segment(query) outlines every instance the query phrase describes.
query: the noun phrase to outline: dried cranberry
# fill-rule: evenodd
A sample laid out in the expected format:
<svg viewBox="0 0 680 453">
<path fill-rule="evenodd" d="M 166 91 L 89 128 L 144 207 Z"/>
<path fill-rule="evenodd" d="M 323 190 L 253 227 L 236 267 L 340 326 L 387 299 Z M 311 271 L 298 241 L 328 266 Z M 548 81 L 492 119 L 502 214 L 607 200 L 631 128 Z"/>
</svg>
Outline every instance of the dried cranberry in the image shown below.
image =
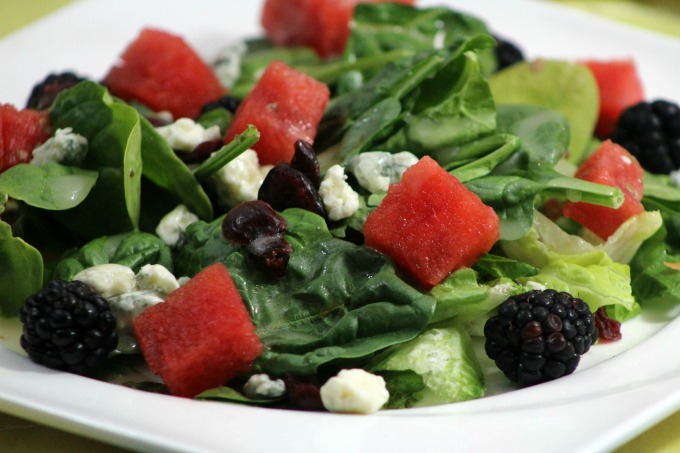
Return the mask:
<svg viewBox="0 0 680 453">
<path fill-rule="evenodd" d="M 599 336 L 600 341 L 605 342 L 611 342 L 621 340 L 622 336 L 621 329 L 621 323 L 611 318 L 607 315 L 605 306 L 597 309 L 594 315 L 595 322 Z"/>
<path fill-rule="evenodd" d="M 270 170 L 264 180 L 258 192 L 258 199 L 267 202 L 277 211 L 282 211 L 286 209 L 295 207 L 305 209 L 320 215 L 326 217 L 325 209 L 321 197 L 311 181 L 300 171 L 285 163 L 280 163 Z"/>
<path fill-rule="evenodd" d="M 184 163 L 191 164 L 200 163 L 207 159 L 212 153 L 220 149 L 224 144 L 222 139 L 216 139 L 203 142 L 198 145 L 190 152 L 178 152 L 177 154 Z"/>
<path fill-rule="evenodd" d="M 298 377 L 289 376 L 285 378 L 286 388 L 288 392 L 291 404 L 293 409 L 312 411 L 321 411 L 325 410 L 320 395 L 320 386 L 311 380 Z"/>
<path fill-rule="evenodd" d="M 320 166 L 315 151 L 309 142 L 302 140 L 297 140 L 294 145 L 294 154 L 291 163 L 291 167 L 303 173 L 318 191 L 320 184 Z"/>
<path fill-rule="evenodd" d="M 265 202 L 257 200 L 242 203 L 233 208 L 226 214 L 222 224 L 222 235 L 228 241 L 244 247 L 249 257 L 273 271 L 277 277 L 282 277 L 285 273 L 288 261 L 293 250 L 283 237 L 287 228 L 286 221 L 269 205 Z"/>
</svg>

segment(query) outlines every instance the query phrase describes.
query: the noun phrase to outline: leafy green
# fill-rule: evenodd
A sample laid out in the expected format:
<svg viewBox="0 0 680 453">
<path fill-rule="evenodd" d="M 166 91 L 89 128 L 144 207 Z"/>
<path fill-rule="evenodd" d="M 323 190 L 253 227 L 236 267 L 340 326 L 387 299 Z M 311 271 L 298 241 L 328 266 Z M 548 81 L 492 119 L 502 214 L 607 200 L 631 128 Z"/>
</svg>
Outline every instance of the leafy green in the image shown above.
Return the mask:
<svg viewBox="0 0 680 453">
<path fill-rule="evenodd" d="M 12 199 L 24 201 L 28 205 L 44 209 L 55 210 L 70 209 L 83 201 L 88 195 L 95 184 L 98 176 L 97 172 L 53 163 L 38 165 L 25 163 L 13 166 L 0 174 L 0 192 L 9 195 Z"/>
<path fill-rule="evenodd" d="M 282 213 L 289 227 L 286 237 L 293 249 L 284 279 L 278 279 L 253 264 L 238 250 L 221 238 L 219 219 L 210 223 L 201 222 L 188 226 L 186 239 L 179 248 L 176 258 L 177 270 L 186 275 L 193 275 L 210 262 L 223 261 L 228 268 L 256 326 L 258 336 L 268 348 L 259 360 L 259 365 L 265 372 L 275 375 L 309 375 L 315 373 L 319 367 L 336 363 L 359 363 L 379 350 L 414 338 L 428 322 L 434 309 L 434 299 L 418 291 L 397 276 L 394 266 L 386 257 L 363 247 L 332 237 L 321 217 L 300 209 L 289 209 Z"/>
<path fill-rule="evenodd" d="M 599 90 L 593 75 L 585 65 L 566 61 L 546 60 L 539 60 L 516 64 L 491 76 L 489 80 L 496 104 L 527 104 L 540 106 L 563 113 L 568 118 L 571 129 L 571 139 L 567 156 L 570 161 L 577 163 L 581 161 L 592 138 L 594 129 L 599 112 Z"/>
<path fill-rule="evenodd" d="M 108 237 L 101 237 L 91 241 L 69 254 L 56 265 L 53 278 L 58 279 L 70 280 L 81 270 L 97 265 L 111 263 L 121 264 L 130 267 L 136 272 L 145 264 L 160 264 L 172 271 L 173 267 L 172 255 L 168 246 L 158 237 L 152 234 L 143 232 L 132 232 Z"/>
<path fill-rule="evenodd" d="M 41 288 L 43 279 L 43 262 L 40 252 L 20 238 L 14 236 L 10 224 L 0 220 L 0 263 L 2 267 L 0 274 L 0 291 L 3 295 L 0 299 L 0 316 L 5 317 L 16 316 L 27 297 L 35 293 Z M 7 196 L 0 193 L 0 213 L 4 210 L 4 206 L 7 201 Z"/>
<path fill-rule="evenodd" d="M 345 60 L 352 61 L 360 59 L 376 58 L 383 54 L 398 50 L 400 51 L 409 50 L 415 53 L 447 47 L 460 39 L 465 39 L 482 34 L 488 34 L 489 30 L 484 22 L 473 16 L 444 7 L 416 8 L 396 3 L 360 4 L 355 9 L 350 37 L 343 56 Z M 483 66 L 487 75 L 496 68 L 496 58 L 490 48 L 482 53 Z M 375 75 L 376 71 L 364 71 L 361 78 L 368 79 Z"/>
<path fill-rule="evenodd" d="M 389 399 L 383 408 L 393 409 L 408 408 L 413 407 L 416 403 L 422 399 L 422 394 L 425 389 L 425 384 L 422 376 L 411 370 L 383 370 L 375 372 L 375 374 L 382 376 L 385 381 L 389 395 Z"/>
<path fill-rule="evenodd" d="M 194 170 L 194 179 L 202 182 L 236 157 L 248 149 L 258 141 L 260 137 L 259 131 L 252 125 L 248 125 L 244 132 L 236 135 L 232 141 L 214 153 Z"/>
<path fill-rule="evenodd" d="M 222 386 L 206 390 L 195 396 L 196 399 L 203 400 L 226 401 L 236 403 L 260 406 L 260 405 L 264 406 L 271 405 L 280 401 L 284 398 L 283 397 L 275 398 L 260 398 L 256 399 L 250 398 L 230 387 L 226 386 Z"/>
<path fill-rule="evenodd" d="M 416 338 L 399 346 L 382 362 L 372 369 L 378 372 L 385 370 L 411 370 L 422 376 L 426 388 L 423 392 L 423 398 L 420 404 L 437 404 L 459 402 L 484 396 L 484 377 L 473 349 L 471 337 L 459 323 L 449 322 L 426 329 Z"/>
</svg>

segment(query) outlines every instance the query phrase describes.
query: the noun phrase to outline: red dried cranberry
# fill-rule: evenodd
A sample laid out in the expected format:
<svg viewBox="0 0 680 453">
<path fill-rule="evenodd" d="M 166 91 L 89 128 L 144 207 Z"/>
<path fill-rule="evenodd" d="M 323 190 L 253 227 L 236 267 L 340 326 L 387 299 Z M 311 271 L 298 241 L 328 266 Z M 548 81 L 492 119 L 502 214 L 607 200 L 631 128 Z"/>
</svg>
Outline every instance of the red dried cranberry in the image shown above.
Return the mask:
<svg viewBox="0 0 680 453">
<path fill-rule="evenodd" d="M 621 329 L 621 323 L 611 318 L 607 315 L 605 307 L 599 307 L 594 315 L 595 322 L 598 332 L 600 341 L 605 342 L 611 342 L 621 340 L 622 336 Z"/>
</svg>

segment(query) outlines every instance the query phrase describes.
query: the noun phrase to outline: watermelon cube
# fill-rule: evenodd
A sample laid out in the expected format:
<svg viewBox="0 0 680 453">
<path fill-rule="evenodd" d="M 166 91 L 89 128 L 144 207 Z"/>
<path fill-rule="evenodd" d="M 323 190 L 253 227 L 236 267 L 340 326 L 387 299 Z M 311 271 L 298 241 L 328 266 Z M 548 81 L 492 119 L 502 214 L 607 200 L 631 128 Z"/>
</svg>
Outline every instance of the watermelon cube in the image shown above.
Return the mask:
<svg viewBox="0 0 680 453">
<path fill-rule="evenodd" d="M 47 113 L 28 109 L 19 110 L 10 104 L 0 104 L 0 172 L 20 163 L 30 162 L 32 158 L 32 152 L 34 148 L 41 144 L 49 138 L 49 130 Z"/>
<path fill-rule="evenodd" d="M 613 234 L 619 226 L 631 217 L 643 212 L 644 208 L 640 200 L 643 194 L 643 177 L 644 171 L 636 159 L 626 149 L 607 139 L 578 168 L 574 176 L 589 181 L 619 188 L 624 193 L 624 203 L 617 209 L 581 202 L 565 202 L 563 209 L 563 215 L 576 221 L 590 230 L 604 240 Z"/>
<path fill-rule="evenodd" d="M 600 110 L 595 132 L 600 137 L 605 137 L 611 134 L 618 119 L 625 109 L 644 100 L 644 91 L 641 79 L 638 74 L 634 60 L 630 59 L 605 61 L 599 60 L 589 60 L 584 62 L 594 75 L 599 91 Z"/>
<path fill-rule="evenodd" d="M 452 272 L 464 266 L 471 266 L 483 254 L 489 251 L 500 236 L 500 225 L 499 218 L 491 207 L 486 206 L 477 195 L 469 190 L 454 176 L 445 171 L 438 163 L 426 155 L 404 173 L 401 181 L 390 186 L 386 196 L 379 206 L 368 216 L 363 229 L 366 246 L 373 248 L 390 257 L 424 287 L 429 288 L 439 283 Z"/>
<path fill-rule="evenodd" d="M 134 330 L 144 356 L 150 369 L 161 377 L 173 395 L 190 398 L 205 390 L 223 385 L 228 380 L 246 372 L 262 351 L 263 347 L 257 335 L 249 314 L 226 267 L 219 262 L 204 269 L 185 284 L 168 295 L 164 302 L 151 307 L 133 320 Z"/>
<path fill-rule="evenodd" d="M 379 3 L 388 1 L 410 5 L 414 4 L 415 0 L 266 0 L 262 12 L 261 22 L 268 38 L 278 46 L 304 46 L 313 48 L 323 58 L 341 54 L 344 49 L 350 33 L 350 21 L 353 15 L 355 6 L 359 3 Z"/>
<path fill-rule="evenodd" d="M 225 143 L 231 142 L 236 134 L 242 133 L 249 124 L 255 125 L 261 135 L 260 139 L 252 148 L 257 152 L 260 165 L 274 165 L 282 161 L 289 164 L 294 154 L 294 144 L 298 139 L 313 143 L 317 128 L 330 97 L 330 90 L 326 85 L 280 61 L 274 61 L 266 69 L 251 92 L 241 102 L 225 135 Z"/>
<path fill-rule="evenodd" d="M 117 64 L 110 69 L 103 81 L 111 93 L 127 101 L 137 101 L 156 111 L 170 111 L 174 118 L 187 117 L 192 118 L 197 117 L 203 105 L 224 95 L 225 91 L 215 73 L 185 41 L 182 37 L 171 34 L 161 30 L 147 28 L 126 48 Z"/>
</svg>

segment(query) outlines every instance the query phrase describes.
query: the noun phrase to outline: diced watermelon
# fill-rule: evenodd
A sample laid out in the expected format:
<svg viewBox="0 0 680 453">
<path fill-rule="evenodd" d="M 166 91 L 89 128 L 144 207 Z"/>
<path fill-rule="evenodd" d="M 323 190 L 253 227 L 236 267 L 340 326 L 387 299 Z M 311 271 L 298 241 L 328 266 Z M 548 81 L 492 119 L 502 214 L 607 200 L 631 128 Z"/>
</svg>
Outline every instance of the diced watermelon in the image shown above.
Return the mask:
<svg viewBox="0 0 680 453">
<path fill-rule="evenodd" d="M 349 24 L 354 12 L 355 6 L 359 3 L 373 3 L 392 2 L 413 5 L 416 0 L 266 0 L 262 12 L 261 22 L 268 38 L 277 45 L 284 46 L 304 46 L 314 48 L 321 57 L 328 57 L 341 54 L 344 49 L 350 33 Z"/>
<path fill-rule="evenodd" d="M 624 110 L 644 99 L 644 91 L 642 82 L 638 74 L 634 60 L 630 59 L 605 61 L 589 60 L 584 62 L 594 75 L 599 89 L 600 110 L 595 132 L 599 137 L 606 137 L 611 133 L 619 117 Z"/>
<path fill-rule="evenodd" d="M 226 267 L 221 262 L 205 268 L 184 285 L 168 295 L 164 302 L 151 307 L 133 320 L 134 330 L 144 356 L 151 370 L 160 376 L 173 395 L 191 398 L 205 390 L 222 385 L 228 380 L 246 372 L 263 349 L 248 312 Z"/>
<path fill-rule="evenodd" d="M 643 193 L 643 169 L 635 158 L 621 146 L 607 140 L 579 166 L 574 177 L 618 188 L 624 193 L 624 203 L 617 209 L 581 202 L 566 202 L 563 209 L 563 215 L 576 221 L 590 230 L 605 240 L 615 232 L 621 224 L 631 217 L 644 211 L 641 200 Z"/>
<path fill-rule="evenodd" d="M 19 110 L 9 104 L 0 104 L 0 172 L 5 170 L 17 164 L 29 162 L 32 158 L 33 149 L 47 140 L 49 136 L 48 118 L 46 113 L 28 109 Z"/>
<path fill-rule="evenodd" d="M 160 30 L 147 28 L 129 45 L 120 58 L 119 63 L 112 67 L 103 82 L 113 94 L 127 101 L 136 100 L 156 111 L 170 111 L 175 118 L 186 117 L 196 117 L 205 103 L 216 100 L 226 93 L 213 71 L 181 37 Z"/>
<path fill-rule="evenodd" d="M 402 180 L 398 183 L 391 185 L 386 196 L 379 206 L 368 216 L 363 229 L 366 245 L 388 255 L 423 286 L 429 288 L 439 283 L 453 271 L 465 266 L 471 266 L 483 254 L 489 251 L 500 236 L 499 218 L 491 207 L 484 205 L 480 198 L 468 189 L 454 176 L 445 171 L 438 163 L 426 155 L 403 174 Z"/>
<path fill-rule="evenodd" d="M 249 124 L 254 124 L 261 134 L 260 140 L 253 146 L 262 165 L 276 164 L 281 161 L 290 162 L 294 153 L 294 143 L 299 139 L 313 143 L 317 128 L 330 97 L 330 91 L 326 85 L 280 61 L 274 61 L 266 69 L 251 92 L 241 102 L 225 135 L 225 143 L 230 142 L 236 134 L 243 132 Z"/>
</svg>

